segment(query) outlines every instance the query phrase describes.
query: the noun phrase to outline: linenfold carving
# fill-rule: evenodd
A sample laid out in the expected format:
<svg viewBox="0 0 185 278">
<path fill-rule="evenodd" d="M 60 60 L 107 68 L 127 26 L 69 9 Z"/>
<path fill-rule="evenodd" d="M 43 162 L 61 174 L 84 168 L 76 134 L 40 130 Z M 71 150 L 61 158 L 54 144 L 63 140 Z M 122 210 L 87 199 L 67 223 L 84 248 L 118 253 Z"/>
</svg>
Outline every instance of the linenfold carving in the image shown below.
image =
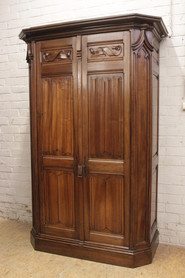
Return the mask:
<svg viewBox="0 0 185 278">
<path fill-rule="evenodd" d="M 89 48 L 89 52 L 90 52 L 92 58 L 95 57 L 95 58 L 98 57 L 106 57 L 119 56 L 122 52 L 122 47 L 121 45 L 117 45 L 115 46 L 98 47 L 93 47 Z"/>
<path fill-rule="evenodd" d="M 55 62 L 63 60 L 71 60 L 72 52 L 70 49 L 64 49 L 62 50 L 56 50 L 44 52 L 42 55 L 42 58 L 43 62 Z"/>
</svg>

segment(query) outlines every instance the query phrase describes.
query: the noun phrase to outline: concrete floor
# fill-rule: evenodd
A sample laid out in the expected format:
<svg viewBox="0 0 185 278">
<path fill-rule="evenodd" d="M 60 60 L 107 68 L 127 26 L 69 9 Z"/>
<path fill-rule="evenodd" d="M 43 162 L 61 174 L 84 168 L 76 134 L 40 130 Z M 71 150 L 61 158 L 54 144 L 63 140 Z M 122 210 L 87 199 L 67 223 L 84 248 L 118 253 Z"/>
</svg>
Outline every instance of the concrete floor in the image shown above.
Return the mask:
<svg viewBox="0 0 185 278">
<path fill-rule="evenodd" d="M 77 259 L 34 251 L 30 243 L 30 225 L 25 223 L 7 220 L 0 218 L 0 278 L 5 277 L 32 278 L 95 278 L 138 278 L 142 277 L 153 278 L 185 278 L 185 249 L 172 246 L 169 246 L 160 244 L 158 248 L 152 264 L 142 267 L 134 269 L 131 269 L 98 263 Z"/>
</svg>

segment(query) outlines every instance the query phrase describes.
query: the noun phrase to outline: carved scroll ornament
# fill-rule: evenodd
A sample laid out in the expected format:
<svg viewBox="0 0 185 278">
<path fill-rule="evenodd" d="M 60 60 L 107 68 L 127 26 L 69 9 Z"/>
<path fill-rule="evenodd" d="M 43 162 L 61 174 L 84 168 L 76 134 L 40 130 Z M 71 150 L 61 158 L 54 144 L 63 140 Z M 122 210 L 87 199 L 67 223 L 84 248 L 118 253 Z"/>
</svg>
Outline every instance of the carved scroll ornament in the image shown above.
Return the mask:
<svg viewBox="0 0 185 278">
<path fill-rule="evenodd" d="M 122 46 L 120 45 L 116 45 L 116 46 L 94 47 L 89 48 L 89 53 L 90 51 L 91 58 L 104 57 L 109 57 L 120 56 L 120 55 L 122 52 Z"/>
<path fill-rule="evenodd" d="M 62 50 L 56 50 L 44 52 L 42 55 L 42 58 L 44 62 L 54 62 L 64 60 L 71 60 L 72 53 L 70 49 L 64 49 Z"/>
</svg>

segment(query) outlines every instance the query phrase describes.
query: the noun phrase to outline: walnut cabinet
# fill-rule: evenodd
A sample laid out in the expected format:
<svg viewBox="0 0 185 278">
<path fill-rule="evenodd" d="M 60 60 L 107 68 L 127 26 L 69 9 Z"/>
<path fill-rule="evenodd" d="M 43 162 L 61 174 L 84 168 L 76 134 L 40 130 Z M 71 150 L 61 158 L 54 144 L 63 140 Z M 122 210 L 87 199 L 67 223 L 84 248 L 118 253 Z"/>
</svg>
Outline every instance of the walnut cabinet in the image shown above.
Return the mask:
<svg viewBox="0 0 185 278">
<path fill-rule="evenodd" d="M 64 23 L 37 27 L 22 30 L 19 37 L 27 43 L 27 60 L 29 64 L 31 132 L 33 219 L 33 227 L 31 233 L 31 240 L 33 247 L 37 250 L 130 267 L 134 267 L 150 263 L 155 252 L 158 240 L 157 219 L 158 142 L 159 84 L 159 41 L 168 34 L 161 18 L 157 17 L 135 14 L 131 15 Z"/>
</svg>

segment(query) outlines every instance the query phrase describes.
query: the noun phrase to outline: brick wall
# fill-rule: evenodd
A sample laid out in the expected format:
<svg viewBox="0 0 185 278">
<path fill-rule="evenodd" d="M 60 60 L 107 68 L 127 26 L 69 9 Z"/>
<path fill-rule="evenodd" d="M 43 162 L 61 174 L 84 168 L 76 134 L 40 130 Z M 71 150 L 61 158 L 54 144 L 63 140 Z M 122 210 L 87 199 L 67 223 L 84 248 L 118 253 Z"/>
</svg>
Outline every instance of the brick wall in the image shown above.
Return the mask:
<svg viewBox="0 0 185 278">
<path fill-rule="evenodd" d="M 18 35 L 22 28 L 49 23 L 112 15 L 135 13 L 141 13 L 162 16 L 172 36 L 162 41 L 160 52 L 160 138 L 159 174 L 158 215 L 161 242 L 185 246 L 185 113 L 182 109 L 182 103 L 185 99 L 185 0 L 147 0 L 142 1 L 129 0 L 95 0 L 91 1 L 87 0 L 70 1 L 58 0 L 7 0 L 0 3 L 0 215 L 14 219 L 31 221 L 31 188 L 29 132 L 28 72 L 25 60 L 26 54 L 26 44 L 18 39 Z"/>
</svg>

